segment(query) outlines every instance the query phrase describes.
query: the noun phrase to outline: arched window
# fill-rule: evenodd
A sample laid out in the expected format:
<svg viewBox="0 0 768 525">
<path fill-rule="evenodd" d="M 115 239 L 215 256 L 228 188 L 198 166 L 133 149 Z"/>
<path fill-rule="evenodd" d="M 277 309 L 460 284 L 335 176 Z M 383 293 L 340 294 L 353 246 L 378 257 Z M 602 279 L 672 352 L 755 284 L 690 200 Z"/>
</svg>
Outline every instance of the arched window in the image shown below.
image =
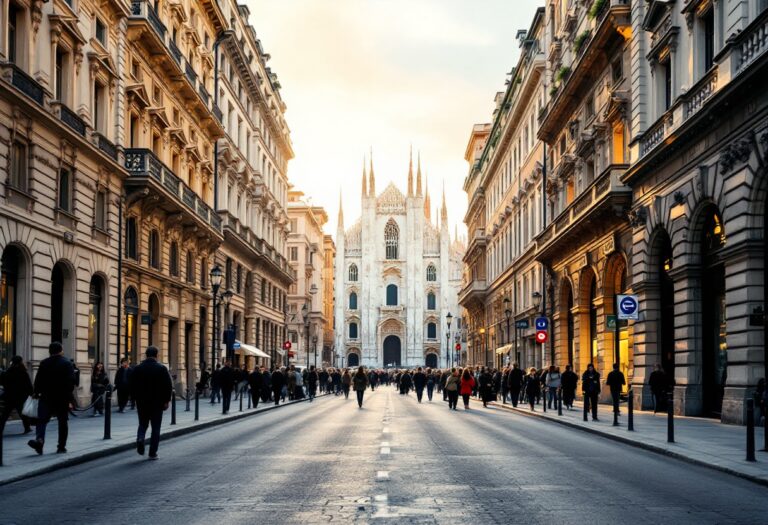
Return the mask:
<svg viewBox="0 0 768 525">
<path fill-rule="evenodd" d="M 102 318 L 103 319 L 102 313 L 103 281 L 99 276 L 94 275 L 90 281 L 89 294 L 88 342 L 88 356 L 89 362 L 97 361 L 101 355 Z"/>
<path fill-rule="evenodd" d="M 124 303 L 125 325 L 126 330 L 125 339 L 124 357 L 127 357 L 131 363 L 135 363 L 137 359 L 138 329 L 138 294 L 134 287 L 129 287 L 124 294 Z"/>
<path fill-rule="evenodd" d="M 349 309 L 352 310 L 357 310 L 358 306 L 358 298 L 356 293 L 352 292 L 349 296 Z"/>
<path fill-rule="evenodd" d="M 137 223 L 135 217 L 129 217 L 126 221 L 125 242 L 126 240 L 125 256 L 130 259 L 136 260 L 138 255 L 137 244 Z"/>
<path fill-rule="evenodd" d="M 386 257 L 387 260 L 394 260 L 398 259 L 399 231 L 398 227 L 394 220 L 390 219 L 385 226 L 385 235 Z"/>
<path fill-rule="evenodd" d="M 200 271 L 200 288 L 207 288 L 207 281 L 208 271 L 207 258 L 201 258 Z"/>
<path fill-rule="evenodd" d="M 349 324 L 349 338 L 352 339 L 357 339 L 358 337 L 358 327 L 357 323 L 353 322 Z"/>
<path fill-rule="evenodd" d="M 386 289 L 386 306 L 398 306 L 398 287 L 393 284 L 389 284 Z"/>
<path fill-rule="evenodd" d="M 358 280 L 358 268 L 355 264 L 351 264 L 349 268 L 349 281 L 352 282 L 357 282 Z"/>
<path fill-rule="evenodd" d="M 433 264 L 429 264 L 426 271 L 426 280 L 429 282 L 435 282 L 437 279 L 437 274 L 435 266 Z"/>
<path fill-rule="evenodd" d="M 430 292 L 427 296 L 427 309 L 430 310 L 435 310 L 436 308 L 436 297 L 434 293 Z"/>
<path fill-rule="evenodd" d="M 177 277 L 179 274 L 179 262 L 178 243 L 174 241 L 171 243 L 169 251 L 169 271 L 171 276 Z"/>
<path fill-rule="evenodd" d="M 159 234 L 156 230 L 152 230 L 149 235 L 149 260 L 150 266 L 156 269 L 160 269 L 160 245 Z"/>
<path fill-rule="evenodd" d="M 188 283 L 194 283 L 195 276 L 194 275 L 195 270 L 194 259 L 192 251 L 188 250 L 186 253 L 186 279 Z"/>
<path fill-rule="evenodd" d="M 437 339 L 436 324 L 437 323 L 428 323 L 427 328 L 427 339 L 428 339 L 432 340 Z"/>
</svg>

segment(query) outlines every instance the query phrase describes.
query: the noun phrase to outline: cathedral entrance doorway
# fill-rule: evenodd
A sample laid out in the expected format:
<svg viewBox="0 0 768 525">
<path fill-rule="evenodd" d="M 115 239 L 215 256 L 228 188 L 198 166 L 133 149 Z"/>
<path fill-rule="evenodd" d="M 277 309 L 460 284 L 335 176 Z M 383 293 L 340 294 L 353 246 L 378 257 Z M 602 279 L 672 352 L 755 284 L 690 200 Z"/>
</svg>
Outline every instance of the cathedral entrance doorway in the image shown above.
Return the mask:
<svg viewBox="0 0 768 525">
<path fill-rule="evenodd" d="M 429 368 L 437 368 L 438 361 L 437 356 L 436 354 L 432 353 L 428 354 L 427 355 L 425 361 L 425 366 Z"/>
<path fill-rule="evenodd" d="M 354 353 L 350 353 L 348 356 L 348 367 L 355 367 L 359 366 L 359 358 L 358 354 Z"/>
<path fill-rule="evenodd" d="M 391 335 L 384 339 L 383 346 L 383 362 L 385 367 L 401 367 L 401 342 L 399 337 Z"/>
</svg>

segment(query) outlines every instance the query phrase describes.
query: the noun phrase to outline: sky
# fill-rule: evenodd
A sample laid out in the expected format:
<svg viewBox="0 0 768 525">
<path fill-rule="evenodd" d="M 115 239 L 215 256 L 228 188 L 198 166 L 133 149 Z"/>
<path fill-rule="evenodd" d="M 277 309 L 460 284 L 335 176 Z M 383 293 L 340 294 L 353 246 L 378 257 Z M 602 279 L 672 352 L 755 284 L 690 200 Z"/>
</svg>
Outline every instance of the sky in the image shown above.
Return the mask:
<svg viewBox="0 0 768 525">
<path fill-rule="evenodd" d="M 403 192 L 407 191 L 409 147 L 421 155 L 422 173 L 427 175 L 433 211 L 439 204 L 444 183 L 451 233 L 458 224 L 460 236 L 466 231 L 462 222 L 468 203 L 462 187 L 469 168 L 463 157 L 473 123 L 490 122 L 496 91 L 503 91 L 506 74 L 517 62 L 520 53 L 516 36 L 518 29 L 527 29 L 541 0 L 245 0 L 251 12 L 250 20 L 271 59 L 268 64 L 279 78 L 295 155 L 288 168 L 289 181 L 306 195 L 312 204 L 325 207 L 330 219 L 325 233 L 336 234 L 340 190 L 343 196 L 344 218 L 346 229 L 359 217 L 363 161 L 368 162 L 372 150 L 377 194 L 392 180 Z"/>
</svg>

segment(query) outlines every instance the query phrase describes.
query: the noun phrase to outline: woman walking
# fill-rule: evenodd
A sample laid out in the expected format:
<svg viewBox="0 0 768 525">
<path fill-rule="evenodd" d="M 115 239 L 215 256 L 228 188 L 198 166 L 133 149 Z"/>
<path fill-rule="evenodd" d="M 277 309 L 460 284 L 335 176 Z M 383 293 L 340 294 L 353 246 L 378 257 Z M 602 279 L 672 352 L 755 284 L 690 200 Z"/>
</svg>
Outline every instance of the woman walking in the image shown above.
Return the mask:
<svg viewBox="0 0 768 525">
<path fill-rule="evenodd" d="M 435 378 L 435 374 L 429 367 L 427 370 L 427 381 L 426 385 L 428 399 L 431 403 L 436 380 Z"/>
<path fill-rule="evenodd" d="M 475 381 L 472 375 L 468 369 L 465 369 L 462 374 L 460 384 L 460 394 L 463 400 L 465 410 L 469 410 L 469 403 L 472 392 L 475 386 Z"/>
<path fill-rule="evenodd" d="M 4 428 L 5 424 L 11 413 L 15 408 L 19 415 L 23 424 L 24 434 L 31 432 L 31 420 L 22 414 L 23 406 L 26 400 L 33 393 L 33 386 L 22 357 L 16 354 L 11 360 L 11 365 L 4 373 L 0 375 L 0 384 L 3 388 L 2 402 L 0 402 L 0 434 Z"/>
<path fill-rule="evenodd" d="M 480 375 L 479 380 L 479 388 L 484 407 L 487 408 L 487 403 L 495 400 L 495 396 L 493 390 L 493 381 L 491 373 L 485 368 L 483 368 Z"/>
<path fill-rule="evenodd" d="M 342 388 L 345 398 L 348 399 L 349 395 L 350 387 L 352 382 L 352 378 L 349 369 L 345 368 L 341 378 Z"/>
<path fill-rule="evenodd" d="M 448 377 L 447 377 L 444 389 L 447 394 L 449 405 L 449 409 L 456 410 L 459 392 L 459 385 L 460 381 L 459 377 L 458 372 L 454 367 Z"/>
<path fill-rule="evenodd" d="M 531 411 L 535 411 L 534 407 L 536 399 L 540 396 L 540 380 L 537 374 L 536 369 L 532 367 L 529 371 L 529 374 L 526 381 L 526 393 Z"/>
<path fill-rule="evenodd" d="M 558 367 L 551 365 L 546 377 L 545 384 L 547 391 L 547 408 L 552 410 L 553 402 L 557 410 L 557 393 L 561 386 L 561 375 Z"/>
<path fill-rule="evenodd" d="M 94 366 L 91 378 L 91 393 L 92 395 L 91 402 L 94 408 L 93 416 L 96 416 L 96 414 L 103 415 L 104 411 L 104 406 L 103 395 L 109 386 L 109 379 L 104 370 L 104 366 L 101 362 L 97 362 Z"/>
<path fill-rule="evenodd" d="M 355 374 L 353 378 L 353 387 L 356 392 L 358 404 L 359 408 L 362 408 L 364 394 L 369 384 L 368 376 L 365 371 L 363 366 L 360 366 Z"/>
</svg>

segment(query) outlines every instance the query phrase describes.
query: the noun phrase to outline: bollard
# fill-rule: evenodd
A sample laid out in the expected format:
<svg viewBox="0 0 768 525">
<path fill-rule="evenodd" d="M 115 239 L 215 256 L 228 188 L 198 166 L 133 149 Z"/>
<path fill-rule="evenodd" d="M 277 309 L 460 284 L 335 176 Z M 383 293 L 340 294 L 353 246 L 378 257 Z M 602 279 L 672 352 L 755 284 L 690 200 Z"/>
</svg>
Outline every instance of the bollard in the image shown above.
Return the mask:
<svg viewBox="0 0 768 525">
<path fill-rule="evenodd" d="M 252 401 L 252 394 L 249 390 L 247 400 L 247 409 L 249 410 L 251 409 Z"/>
<path fill-rule="evenodd" d="M 543 411 L 545 414 L 547 410 L 548 394 L 548 389 L 545 388 L 542 393 L 543 393 L 542 397 L 543 397 L 542 401 L 543 407 Z"/>
<path fill-rule="evenodd" d="M 176 425 L 176 402 L 175 404 L 176 398 L 175 391 L 174 389 L 172 393 L 171 408 L 171 425 Z"/>
<path fill-rule="evenodd" d="M 197 388 L 195 391 L 195 411 L 194 420 L 197 421 L 199 420 L 199 396 L 200 392 Z"/>
<path fill-rule="evenodd" d="M 614 409 L 613 412 L 613 425 L 611 426 L 619 426 L 618 419 L 618 411 Z"/>
<path fill-rule="evenodd" d="M 3 424 L 0 424 L 0 466 L 3 466 L 3 439 L 4 433 L 5 423 L 1 423 Z"/>
<path fill-rule="evenodd" d="M 630 388 L 628 395 L 628 405 L 627 428 L 628 431 L 634 431 L 633 420 L 633 392 Z"/>
<path fill-rule="evenodd" d="M 562 389 L 558 387 L 557 394 L 557 400 L 558 416 L 562 416 Z"/>
<path fill-rule="evenodd" d="M 588 401 L 588 397 L 586 393 L 584 394 L 583 405 L 583 421 L 588 421 L 588 408 L 589 410 Z"/>
<path fill-rule="evenodd" d="M 243 410 L 243 396 L 244 390 L 242 389 L 240 390 L 239 401 L 239 411 L 242 412 Z"/>
<path fill-rule="evenodd" d="M 185 412 L 189 412 L 190 410 L 190 401 L 191 393 L 189 388 L 187 388 L 186 391 L 186 405 Z"/>
<path fill-rule="evenodd" d="M 762 451 L 768 452 L 768 417 L 764 419 L 763 425 L 764 441 L 764 447 Z"/>
<path fill-rule="evenodd" d="M 755 453 L 755 436 L 754 413 L 754 399 L 748 399 L 746 408 L 747 412 L 746 431 L 747 429 L 746 444 L 746 461 L 752 462 L 756 462 Z"/>
<path fill-rule="evenodd" d="M 667 396 L 667 402 L 668 426 L 667 430 L 668 430 L 667 442 L 671 443 L 675 443 L 674 434 L 674 416 L 673 397 L 673 393 L 669 392 Z"/>
<path fill-rule="evenodd" d="M 111 388 L 107 388 L 105 395 L 105 405 L 104 407 L 105 411 L 104 426 L 104 440 L 111 439 L 111 415 L 112 411 L 111 400 Z"/>
</svg>

